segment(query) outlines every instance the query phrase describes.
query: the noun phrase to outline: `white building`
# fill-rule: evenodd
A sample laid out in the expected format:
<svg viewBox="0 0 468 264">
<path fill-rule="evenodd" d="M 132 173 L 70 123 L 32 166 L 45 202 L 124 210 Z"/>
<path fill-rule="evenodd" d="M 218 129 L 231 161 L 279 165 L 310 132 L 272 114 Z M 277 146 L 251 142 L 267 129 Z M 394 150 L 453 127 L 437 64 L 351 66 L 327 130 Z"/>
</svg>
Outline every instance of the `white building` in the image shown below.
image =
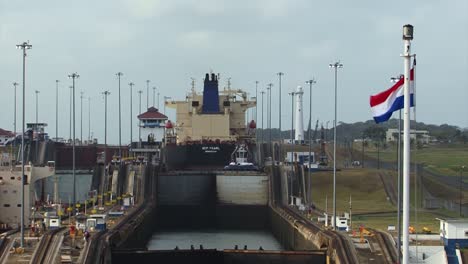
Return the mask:
<svg viewBox="0 0 468 264">
<path fill-rule="evenodd" d="M 426 130 L 412 130 L 414 129 L 410 130 L 410 139 L 412 140 L 416 140 L 419 142 L 424 144 L 428 144 L 430 140 L 430 136 L 428 131 Z M 398 129 L 395 129 L 391 128 L 387 130 L 386 135 L 386 141 L 389 142 L 394 142 L 398 141 Z M 403 141 L 403 128 L 401 131 L 401 138 Z"/>
<path fill-rule="evenodd" d="M 5 130 L 0 128 L 0 146 L 4 146 L 6 143 L 14 138 L 15 134 L 10 131 Z"/>
<path fill-rule="evenodd" d="M 138 119 L 141 120 L 139 124 L 141 132 L 141 136 L 140 140 L 145 146 L 145 143 L 154 143 L 159 144 L 163 141 L 165 134 L 165 123 L 168 117 L 161 113 L 154 107 L 150 107 L 147 112 L 138 115 Z"/>
<path fill-rule="evenodd" d="M 440 222 L 440 236 L 443 241 L 445 250 L 447 257 L 447 263 L 452 264 L 459 264 L 459 249 L 457 253 L 457 249 L 462 248 L 468 248 L 468 218 L 448 219 L 438 219 Z"/>
</svg>

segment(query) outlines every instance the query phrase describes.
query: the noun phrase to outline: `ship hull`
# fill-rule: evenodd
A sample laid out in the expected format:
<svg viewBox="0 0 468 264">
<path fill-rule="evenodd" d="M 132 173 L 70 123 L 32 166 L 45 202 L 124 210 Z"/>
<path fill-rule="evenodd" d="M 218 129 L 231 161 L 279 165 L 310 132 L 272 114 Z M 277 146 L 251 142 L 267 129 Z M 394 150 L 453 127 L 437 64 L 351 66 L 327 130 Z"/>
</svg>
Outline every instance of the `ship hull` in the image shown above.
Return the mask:
<svg viewBox="0 0 468 264">
<path fill-rule="evenodd" d="M 210 169 L 214 170 L 221 169 L 231 161 L 231 156 L 235 149 L 236 145 L 234 144 L 226 144 L 220 143 L 218 144 L 201 144 L 179 145 L 167 145 L 165 149 L 165 162 L 167 170 L 194 169 Z"/>
</svg>

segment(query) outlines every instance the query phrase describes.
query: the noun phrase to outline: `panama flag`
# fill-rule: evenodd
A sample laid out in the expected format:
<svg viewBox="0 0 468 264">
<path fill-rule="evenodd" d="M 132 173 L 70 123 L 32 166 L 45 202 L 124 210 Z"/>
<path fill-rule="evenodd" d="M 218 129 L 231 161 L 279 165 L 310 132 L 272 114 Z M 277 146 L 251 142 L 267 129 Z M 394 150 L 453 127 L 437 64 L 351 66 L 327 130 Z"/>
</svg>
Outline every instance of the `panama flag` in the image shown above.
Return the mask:
<svg viewBox="0 0 468 264">
<path fill-rule="evenodd" d="M 370 96 L 370 101 L 371 111 L 374 119 L 376 123 L 380 123 L 389 120 L 393 112 L 404 108 L 404 79 L 400 78 L 398 82 L 394 84 L 391 88 L 378 94 Z M 410 74 L 410 106 L 413 107 L 414 105 L 414 69 L 411 69 Z"/>
</svg>

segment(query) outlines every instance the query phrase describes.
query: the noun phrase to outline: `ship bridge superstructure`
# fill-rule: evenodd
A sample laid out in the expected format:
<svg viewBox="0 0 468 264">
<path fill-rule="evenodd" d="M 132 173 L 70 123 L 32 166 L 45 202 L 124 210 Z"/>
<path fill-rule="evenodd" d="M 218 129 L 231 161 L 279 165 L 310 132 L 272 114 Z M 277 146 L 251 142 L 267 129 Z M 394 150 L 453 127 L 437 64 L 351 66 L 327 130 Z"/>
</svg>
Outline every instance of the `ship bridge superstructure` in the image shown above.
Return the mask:
<svg viewBox="0 0 468 264">
<path fill-rule="evenodd" d="M 177 144 L 188 144 L 192 142 L 212 141 L 217 142 L 224 142 L 253 141 L 255 137 L 254 129 L 247 125 L 246 118 L 246 110 L 256 106 L 256 101 L 249 100 L 246 92 L 240 89 L 231 89 L 230 79 L 227 86 L 223 90 L 219 90 L 219 75 L 212 74 L 207 73 L 204 80 L 204 88 L 203 93 L 198 93 L 195 89 L 194 83 L 192 83 L 192 89 L 187 95 L 185 101 L 169 101 L 165 102 L 166 106 L 170 108 L 176 109 L 176 116 L 177 120 L 174 127 L 176 140 Z"/>
</svg>

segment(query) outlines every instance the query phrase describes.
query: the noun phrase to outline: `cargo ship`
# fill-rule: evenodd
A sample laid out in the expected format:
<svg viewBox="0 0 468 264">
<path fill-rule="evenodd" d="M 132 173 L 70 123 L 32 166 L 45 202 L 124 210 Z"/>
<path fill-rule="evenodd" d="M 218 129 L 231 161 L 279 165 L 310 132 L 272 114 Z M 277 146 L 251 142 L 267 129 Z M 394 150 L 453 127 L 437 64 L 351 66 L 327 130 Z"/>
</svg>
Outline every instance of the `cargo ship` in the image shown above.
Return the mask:
<svg viewBox="0 0 468 264">
<path fill-rule="evenodd" d="M 198 93 L 195 89 L 195 84 L 193 78 L 191 90 L 183 101 L 166 101 L 165 106 L 176 110 L 176 123 L 168 121 L 166 125 L 166 138 L 164 154 L 166 167 L 170 170 L 181 169 L 222 169 L 232 161 L 236 147 L 242 144 L 248 149 L 247 160 L 255 164 L 254 150 L 255 146 L 255 133 L 256 125 L 254 121 L 246 122 L 246 110 L 256 106 L 256 101 L 249 100 L 246 92 L 239 89 L 232 89 L 229 78 L 226 87 L 219 89 L 219 75 L 206 73 L 204 80 L 203 93 Z"/>
</svg>

